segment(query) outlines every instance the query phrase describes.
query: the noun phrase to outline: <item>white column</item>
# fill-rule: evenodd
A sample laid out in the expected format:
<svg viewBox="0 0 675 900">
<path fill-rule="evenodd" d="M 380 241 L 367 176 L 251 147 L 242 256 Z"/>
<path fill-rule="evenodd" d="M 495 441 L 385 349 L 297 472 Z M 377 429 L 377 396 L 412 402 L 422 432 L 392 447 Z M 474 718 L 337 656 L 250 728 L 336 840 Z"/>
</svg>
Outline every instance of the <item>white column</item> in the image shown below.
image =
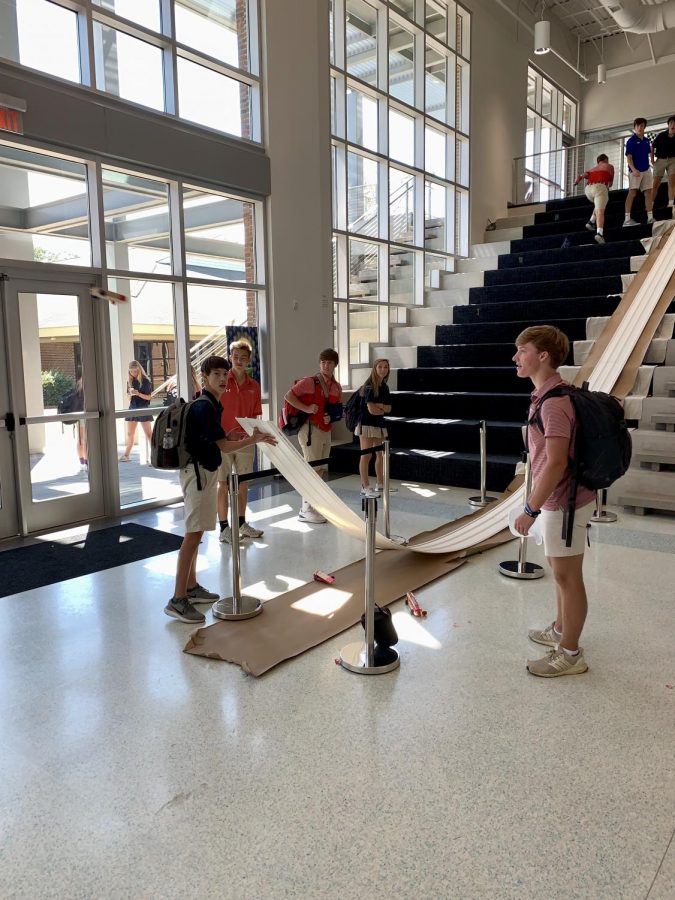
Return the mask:
<svg viewBox="0 0 675 900">
<path fill-rule="evenodd" d="M 278 403 L 272 412 L 277 413 L 279 401 L 295 379 L 317 371 L 319 351 L 333 345 L 331 227 L 330 120 L 328 0 L 262 0 L 263 65 L 268 79 L 264 111 L 264 138 L 271 162 L 271 195 L 267 204 L 268 275 L 270 312 L 269 327 L 273 340 L 268 343 L 271 363 L 270 398 Z"/>
</svg>

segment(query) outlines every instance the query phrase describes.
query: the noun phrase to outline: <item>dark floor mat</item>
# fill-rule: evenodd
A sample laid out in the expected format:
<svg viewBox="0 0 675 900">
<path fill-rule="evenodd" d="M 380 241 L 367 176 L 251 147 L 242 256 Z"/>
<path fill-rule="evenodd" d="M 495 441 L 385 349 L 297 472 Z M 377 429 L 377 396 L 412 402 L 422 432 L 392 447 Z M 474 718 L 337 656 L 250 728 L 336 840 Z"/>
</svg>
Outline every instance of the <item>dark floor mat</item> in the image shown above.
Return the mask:
<svg viewBox="0 0 675 900">
<path fill-rule="evenodd" d="M 49 540 L 0 552 L 0 598 L 86 575 L 176 550 L 181 546 L 182 536 L 139 525 L 129 523 L 92 531 L 83 536 L 73 536 L 59 541 Z"/>
</svg>

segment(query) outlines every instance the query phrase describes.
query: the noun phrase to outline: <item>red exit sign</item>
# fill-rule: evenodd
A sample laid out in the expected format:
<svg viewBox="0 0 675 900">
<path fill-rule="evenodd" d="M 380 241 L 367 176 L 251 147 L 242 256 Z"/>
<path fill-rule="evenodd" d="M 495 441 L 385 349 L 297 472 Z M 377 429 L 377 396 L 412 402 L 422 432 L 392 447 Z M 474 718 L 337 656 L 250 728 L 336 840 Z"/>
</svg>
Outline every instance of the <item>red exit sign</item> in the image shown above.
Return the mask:
<svg viewBox="0 0 675 900">
<path fill-rule="evenodd" d="M 17 110 L 2 106 L 0 106 L 0 130 L 19 134 L 23 134 L 23 126 L 22 113 Z"/>
</svg>

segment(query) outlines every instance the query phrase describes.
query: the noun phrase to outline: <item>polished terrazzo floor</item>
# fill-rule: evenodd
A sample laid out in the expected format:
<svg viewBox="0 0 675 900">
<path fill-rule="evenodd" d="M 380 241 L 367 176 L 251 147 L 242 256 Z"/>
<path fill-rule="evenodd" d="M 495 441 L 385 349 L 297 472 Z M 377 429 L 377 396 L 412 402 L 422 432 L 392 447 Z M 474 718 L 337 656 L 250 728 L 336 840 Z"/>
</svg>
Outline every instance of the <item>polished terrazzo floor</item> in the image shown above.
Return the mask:
<svg viewBox="0 0 675 900">
<path fill-rule="evenodd" d="M 255 680 L 229 664 L 182 654 L 190 628 L 161 614 L 172 587 L 175 556 L 163 556 L 1 600 L 0 898 L 366 898 L 583 898 L 587 900 L 671 900 L 675 895 L 675 651 L 675 518 L 621 515 L 617 525 L 595 526 L 585 569 L 591 607 L 583 642 L 591 670 L 581 677 L 544 680 L 527 675 L 524 660 L 542 653 L 525 638 L 528 627 L 552 621 L 552 579 L 518 583 L 498 575 L 497 564 L 518 554 L 515 542 L 488 552 L 417 593 L 429 616 L 425 621 L 410 618 L 399 601 L 394 607 L 402 661 L 400 670 L 377 678 L 358 677 L 334 665 L 340 648 L 360 633 L 355 628 Z M 360 545 L 327 526 L 306 526 L 295 519 L 300 500 L 293 492 L 255 501 L 250 519 L 266 529 L 264 538 L 242 551 L 242 584 L 264 600 L 308 579 L 317 566 L 330 570 L 362 556 Z M 467 492 L 405 484 L 393 499 L 392 531 L 408 535 L 464 513 Z M 225 593 L 230 580 L 222 546 L 212 537 L 202 547 L 200 581 Z M 166 508 L 135 519 L 168 530 L 181 530 L 181 508 Z M 355 478 L 333 482 L 354 508 L 360 506 Z M 531 547 L 531 558 L 542 563 L 541 548 Z"/>
</svg>

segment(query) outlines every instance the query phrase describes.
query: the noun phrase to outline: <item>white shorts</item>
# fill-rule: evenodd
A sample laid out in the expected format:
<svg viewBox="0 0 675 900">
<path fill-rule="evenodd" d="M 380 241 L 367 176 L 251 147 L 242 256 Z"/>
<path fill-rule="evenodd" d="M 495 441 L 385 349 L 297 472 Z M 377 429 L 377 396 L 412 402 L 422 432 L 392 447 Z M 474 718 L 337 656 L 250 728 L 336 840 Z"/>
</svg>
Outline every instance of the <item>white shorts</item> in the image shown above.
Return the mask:
<svg viewBox="0 0 675 900">
<path fill-rule="evenodd" d="M 191 463 L 180 471 L 180 482 L 184 500 L 184 512 L 185 532 L 201 532 L 215 529 L 217 518 L 217 493 L 218 471 L 209 471 L 199 466 L 200 479 L 202 490 L 198 490 L 194 465 Z"/>
<path fill-rule="evenodd" d="M 637 190 L 644 192 L 651 189 L 653 184 L 652 172 L 648 169 L 646 171 L 638 173 L 638 175 L 629 174 L 629 190 Z"/>
<path fill-rule="evenodd" d="M 544 549 L 546 557 L 569 557 L 583 555 L 586 550 L 589 521 L 595 510 L 596 502 L 592 502 L 578 509 L 575 512 L 571 547 L 566 546 L 562 533 L 564 510 L 541 510 L 541 532 L 543 537 Z"/>
<path fill-rule="evenodd" d="M 222 482 L 226 482 L 234 464 L 238 475 L 248 474 L 252 472 L 253 468 L 255 449 L 255 445 L 250 445 L 242 450 L 231 453 L 223 453 L 221 465 L 218 471 L 218 480 Z"/>
<path fill-rule="evenodd" d="M 608 189 L 605 184 L 597 183 L 586 185 L 585 194 L 588 200 L 594 203 L 594 208 L 597 210 L 603 210 L 607 205 L 609 198 Z"/>
<path fill-rule="evenodd" d="M 653 168 L 653 176 L 662 178 L 666 174 L 670 177 L 675 175 L 675 157 L 670 157 L 665 159 L 656 159 Z"/>
</svg>

